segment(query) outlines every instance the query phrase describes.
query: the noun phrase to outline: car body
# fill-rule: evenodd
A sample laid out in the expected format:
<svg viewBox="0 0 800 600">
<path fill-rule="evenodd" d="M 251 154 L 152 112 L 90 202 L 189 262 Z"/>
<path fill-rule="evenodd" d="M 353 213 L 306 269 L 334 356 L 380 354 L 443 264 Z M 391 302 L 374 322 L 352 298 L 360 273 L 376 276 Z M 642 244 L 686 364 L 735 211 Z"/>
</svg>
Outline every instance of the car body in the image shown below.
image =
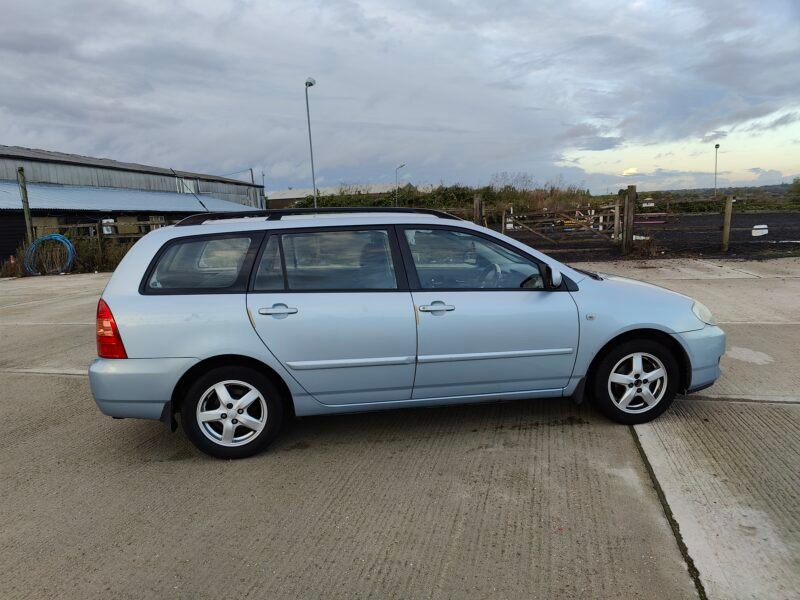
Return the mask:
<svg viewBox="0 0 800 600">
<path fill-rule="evenodd" d="M 120 354 L 102 350 L 89 369 L 91 388 L 100 411 L 113 417 L 159 419 L 172 425 L 177 411 L 186 430 L 186 397 L 193 394 L 204 452 L 234 458 L 251 454 L 267 444 L 238 434 L 221 444 L 230 424 L 223 397 L 259 396 L 261 422 L 285 413 L 298 416 L 527 398 L 596 396 L 609 389 L 604 411 L 619 422 L 642 422 L 664 411 L 675 394 L 709 387 L 717 378 L 726 338 L 704 307 L 685 296 L 639 281 L 576 270 L 495 231 L 433 211 L 397 211 L 269 211 L 252 216 L 204 215 L 146 234 L 125 256 L 102 293 L 103 316 L 98 310 L 98 340 L 119 341 Z M 198 381 L 219 369 L 220 377 L 234 377 L 220 387 L 209 379 L 205 390 L 192 390 Z M 603 363 L 620 348 L 631 350 L 611 368 Z M 648 383 L 636 371 L 664 374 L 658 384 Z M 596 369 L 606 368 L 608 381 L 597 383 Z M 225 374 L 234 367 L 259 376 Z M 224 424 L 203 422 L 226 413 Z"/>
</svg>

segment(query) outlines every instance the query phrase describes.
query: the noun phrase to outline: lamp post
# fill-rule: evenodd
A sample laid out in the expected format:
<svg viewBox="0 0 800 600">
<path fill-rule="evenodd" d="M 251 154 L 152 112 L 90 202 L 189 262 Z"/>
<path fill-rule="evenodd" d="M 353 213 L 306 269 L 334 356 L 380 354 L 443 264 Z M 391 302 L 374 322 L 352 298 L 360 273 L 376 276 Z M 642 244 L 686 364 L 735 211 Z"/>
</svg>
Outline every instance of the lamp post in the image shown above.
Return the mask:
<svg viewBox="0 0 800 600">
<path fill-rule="evenodd" d="M 398 194 L 399 188 L 398 173 L 400 169 L 406 166 L 405 162 L 396 167 L 395 172 L 396 185 L 395 188 L 395 205 L 397 208 L 398 204 Z"/>
<path fill-rule="evenodd" d="M 313 152 L 312 138 L 311 134 L 310 115 L 308 93 L 308 89 L 316 84 L 316 81 L 310 77 L 305 82 L 305 98 L 307 113 L 308 134 L 309 140 L 310 157 L 311 161 L 312 181 L 314 201 L 314 208 L 317 208 L 318 195 L 315 180 L 315 176 Z"/>
<path fill-rule="evenodd" d="M 720 145 L 718 142 L 715 146 L 715 161 L 714 184 L 714 200 L 717 196 L 717 174 L 718 156 L 718 152 Z"/>
</svg>

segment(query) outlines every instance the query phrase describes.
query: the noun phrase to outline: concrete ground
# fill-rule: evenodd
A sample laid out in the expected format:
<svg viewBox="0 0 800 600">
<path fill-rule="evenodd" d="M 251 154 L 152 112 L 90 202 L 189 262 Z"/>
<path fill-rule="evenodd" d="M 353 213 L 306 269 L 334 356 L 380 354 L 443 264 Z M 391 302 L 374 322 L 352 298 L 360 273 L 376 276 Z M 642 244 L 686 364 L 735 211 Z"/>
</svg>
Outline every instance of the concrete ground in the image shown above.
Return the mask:
<svg viewBox="0 0 800 600">
<path fill-rule="evenodd" d="M 669 412 L 650 424 L 635 427 L 636 434 L 699 575 L 699 579 L 710 598 L 800 598 L 800 390 L 800 258 L 787 258 L 759 262 L 715 260 L 647 261 L 585 265 L 593 268 L 646 280 L 691 295 L 709 306 L 728 335 L 728 349 L 722 361 L 723 376 L 713 387 L 676 404 Z"/>
<path fill-rule="evenodd" d="M 0 369 L 6 430 L 0 438 L 0 596 L 7 598 L 433 597 L 608 598 L 733 598 L 800 597 L 800 409 L 797 342 L 800 331 L 800 259 L 779 259 L 762 263 L 698 260 L 605 263 L 594 268 L 648 280 L 693 295 L 710 306 L 730 337 L 721 381 L 701 395 L 680 400 L 656 422 L 632 429 L 610 423 L 589 408 L 558 399 L 303 419 L 292 425 L 269 451 L 248 461 L 226 462 L 209 459 L 157 422 L 115 421 L 101 415 L 92 402 L 84 369 L 94 355 L 94 309 L 107 275 L 88 275 L 0 281 Z"/>
</svg>

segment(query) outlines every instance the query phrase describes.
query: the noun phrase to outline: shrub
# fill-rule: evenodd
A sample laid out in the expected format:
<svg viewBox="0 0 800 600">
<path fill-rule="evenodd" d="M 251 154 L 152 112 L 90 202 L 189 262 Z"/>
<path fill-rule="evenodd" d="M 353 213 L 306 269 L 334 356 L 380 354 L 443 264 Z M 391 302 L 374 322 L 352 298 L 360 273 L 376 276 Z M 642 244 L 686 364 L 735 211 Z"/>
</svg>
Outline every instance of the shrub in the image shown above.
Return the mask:
<svg viewBox="0 0 800 600">
<path fill-rule="evenodd" d="M 74 273 L 82 273 L 102 271 L 113 271 L 136 241 L 122 242 L 115 240 L 104 240 L 101 252 L 97 239 L 87 238 L 78 238 L 71 240 L 75 248 L 75 260 L 69 272 Z M 38 273 L 45 274 L 58 273 L 66 258 L 66 248 L 60 243 L 48 240 L 41 243 L 36 253 L 35 268 Z M 17 251 L 15 257 L 0 264 L 0 276 L 7 277 L 16 277 L 29 275 L 24 268 L 24 257 L 28 246 L 22 245 Z"/>
<path fill-rule="evenodd" d="M 0 277 L 19 277 L 23 275 L 23 270 L 22 261 L 19 255 L 19 250 L 16 255 L 0 262 Z"/>
<path fill-rule="evenodd" d="M 539 211 L 546 208 L 553 211 L 570 210 L 593 203 L 593 199 L 588 190 L 574 186 L 565 186 L 560 182 L 546 184 L 541 187 L 536 187 L 531 177 L 524 174 L 502 173 L 494 176 L 490 185 L 476 188 L 458 184 L 447 186 L 441 185 L 428 189 L 419 189 L 409 184 L 384 194 L 369 194 L 353 186 L 342 185 L 337 194 L 318 197 L 318 207 L 390 207 L 396 204 L 401 207 L 427 208 L 445 210 L 471 219 L 475 195 L 479 195 L 483 202 L 485 215 L 489 221 L 499 221 L 502 212 L 512 206 L 517 213 Z M 308 208 L 313 207 L 313 195 L 296 202 L 294 206 Z"/>
</svg>

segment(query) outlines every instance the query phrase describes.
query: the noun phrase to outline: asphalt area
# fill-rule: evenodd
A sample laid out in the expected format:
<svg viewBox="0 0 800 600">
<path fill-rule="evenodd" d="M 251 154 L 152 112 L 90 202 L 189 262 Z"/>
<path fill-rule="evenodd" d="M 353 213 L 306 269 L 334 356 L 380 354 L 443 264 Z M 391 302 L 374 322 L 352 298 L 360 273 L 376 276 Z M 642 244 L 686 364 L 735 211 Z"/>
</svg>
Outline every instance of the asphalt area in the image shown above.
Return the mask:
<svg viewBox="0 0 800 600">
<path fill-rule="evenodd" d="M 0 438 L 0 593 L 3 598 L 311 598 L 315 597 L 434 598 L 779 598 L 800 597 L 800 328 L 800 258 L 767 261 L 671 260 L 584 265 L 651 281 L 694 296 L 710 306 L 730 338 L 721 381 L 701 394 L 680 400 L 654 423 L 630 428 L 608 422 L 586 405 L 575 406 L 567 400 L 542 400 L 302 419 L 291 425 L 266 453 L 249 460 L 230 462 L 208 459 L 159 423 L 106 418 L 91 401 L 85 369 L 94 355 L 94 311 L 107 274 L 0 280 L 0 374 L 5 432 Z"/>
</svg>

